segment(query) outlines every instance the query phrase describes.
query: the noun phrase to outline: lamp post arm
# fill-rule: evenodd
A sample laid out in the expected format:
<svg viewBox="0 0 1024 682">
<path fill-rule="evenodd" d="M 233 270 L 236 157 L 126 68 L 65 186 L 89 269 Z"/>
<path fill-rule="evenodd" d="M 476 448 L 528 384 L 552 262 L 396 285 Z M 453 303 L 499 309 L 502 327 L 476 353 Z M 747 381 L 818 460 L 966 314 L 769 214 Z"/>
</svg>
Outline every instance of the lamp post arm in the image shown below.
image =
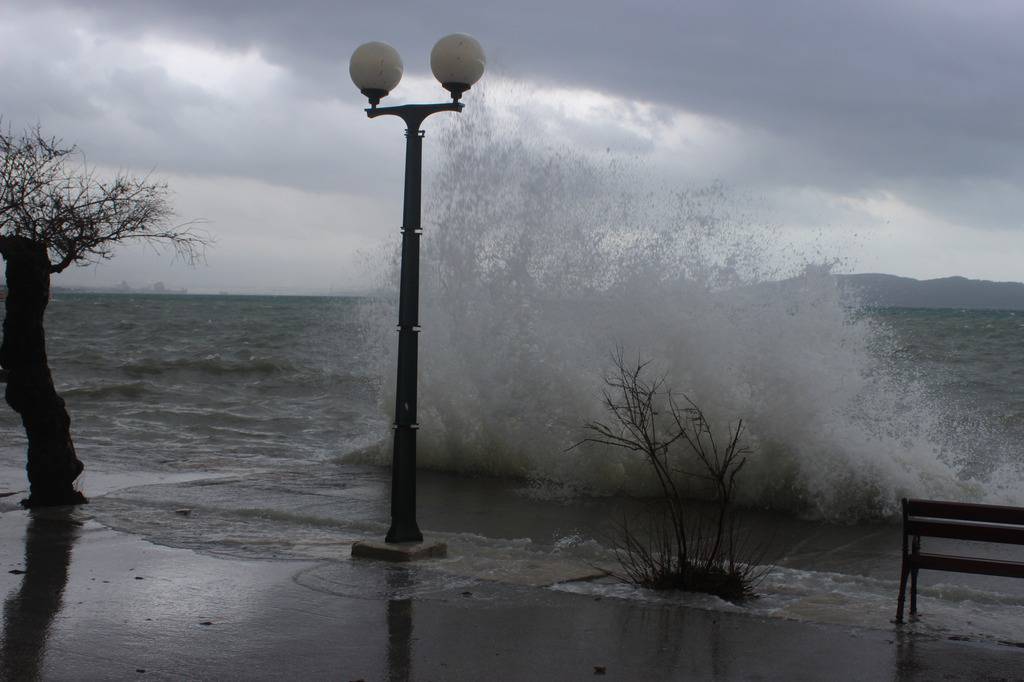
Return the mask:
<svg viewBox="0 0 1024 682">
<path fill-rule="evenodd" d="M 410 131 L 417 131 L 424 120 L 432 114 L 445 111 L 461 112 L 464 106 L 461 102 L 404 105 L 385 107 L 372 106 L 365 110 L 369 119 L 385 115 L 393 115 L 402 118 Z"/>
</svg>

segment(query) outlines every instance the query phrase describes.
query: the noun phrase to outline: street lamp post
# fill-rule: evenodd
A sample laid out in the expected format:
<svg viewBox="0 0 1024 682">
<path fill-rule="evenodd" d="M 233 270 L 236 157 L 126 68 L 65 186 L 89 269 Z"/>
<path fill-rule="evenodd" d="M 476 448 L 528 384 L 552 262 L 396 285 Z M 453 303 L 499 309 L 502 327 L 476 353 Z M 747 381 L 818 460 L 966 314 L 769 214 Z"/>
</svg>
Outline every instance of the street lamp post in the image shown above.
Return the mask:
<svg viewBox="0 0 1024 682">
<path fill-rule="evenodd" d="M 356 49 L 350 60 L 350 74 L 354 83 L 369 100 L 370 106 L 366 111 L 369 118 L 387 115 L 399 116 L 407 126 L 398 328 L 399 336 L 392 470 L 391 523 L 385 543 L 421 542 L 423 538 L 416 520 L 416 457 L 419 269 L 419 243 L 421 228 L 422 122 L 432 114 L 444 111 L 460 112 L 463 107 L 460 98 L 482 75 L 485 65 L 485 56 L 478 42 L 469 35 L 453 34 L 440 39 L 432 49 L 430 62 L 434 75 L 451 94 L 452 102 L 379 107 L 380 102 L 400 81 L 403 71 L 402 61 L 395 49 L 385 43 L 369 42 Z"/>
</svg>

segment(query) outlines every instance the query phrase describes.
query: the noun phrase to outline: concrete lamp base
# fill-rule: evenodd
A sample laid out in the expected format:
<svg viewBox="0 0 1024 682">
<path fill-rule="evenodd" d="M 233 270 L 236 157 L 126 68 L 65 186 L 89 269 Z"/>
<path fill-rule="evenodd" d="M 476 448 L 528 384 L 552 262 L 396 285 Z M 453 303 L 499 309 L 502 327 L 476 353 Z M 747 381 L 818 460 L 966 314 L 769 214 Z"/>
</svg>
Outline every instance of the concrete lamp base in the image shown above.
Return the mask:
<svg viewBox="0 0 1024 682">
<path fill-rule="evenodd" d="M 358 541 L 352 545 L 351 556 L 355 558 L 362 558 L 398 562 L 404 562 L 434 558 L 441 558 L 447 556 L 447 544 L 442 542 L 425 540 L 421 542 L 389 543 L 381 541 Z"/>
</svg>

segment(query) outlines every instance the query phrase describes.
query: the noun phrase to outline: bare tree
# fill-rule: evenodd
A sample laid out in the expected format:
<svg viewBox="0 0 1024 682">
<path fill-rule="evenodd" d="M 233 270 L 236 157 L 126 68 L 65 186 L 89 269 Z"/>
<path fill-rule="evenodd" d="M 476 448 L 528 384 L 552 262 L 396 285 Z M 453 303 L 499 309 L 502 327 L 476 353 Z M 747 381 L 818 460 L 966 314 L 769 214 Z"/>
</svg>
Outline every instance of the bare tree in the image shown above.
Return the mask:
<svg viewBox="0 0 1024 682">
<path fill-rule="evenodd" d="M 0 126 L 0 253 L 6 263 L 7 294 L 0 362 L 6 376 L 5 401 L 21 416 L 28 440 L 27 469 L 31 493 L 24 506 L 48 506 L 83 503 L 87 500 L 73 485 L 84 467 L 76 455 L 70 432 L 70 420 L 63 400 L 56 392 L 46 356 L 44 314 L 49 299 L 50 277 L 74 264 L 87 264 L 112 257 L 115 244 L 130 239 L 171 246 L 178 256 L 191 263 L 201 258 L 207 237 L 194 231 L 192 224 L 174 225 L 167 184 L 121 172 L 108 179 L 101 178 L 74 146 L 65 146 L 58 139 L 45 137 L 38 126 L 17 137 Z"/>
</svg>

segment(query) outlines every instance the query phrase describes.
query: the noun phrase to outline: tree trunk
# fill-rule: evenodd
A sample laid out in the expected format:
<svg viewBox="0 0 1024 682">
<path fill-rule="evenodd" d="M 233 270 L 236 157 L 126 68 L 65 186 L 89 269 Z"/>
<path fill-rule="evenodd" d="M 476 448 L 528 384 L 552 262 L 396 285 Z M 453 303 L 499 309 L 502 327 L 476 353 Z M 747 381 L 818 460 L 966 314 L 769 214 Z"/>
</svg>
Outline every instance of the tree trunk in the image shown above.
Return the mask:
<svg viewBox="0 0 1024 682">
<path fill-rule="evenodd" d="M 55 390 L 46 355 L 43 319 L 49 296 L 51 266 L 45 246 L 22 236 L 0 237 L 0 251 L 7 263 L 6 268 L 7 293 L 2 345 L 0 349 L 0 366 L 7 371 L 6 402 L 21 416 L 28 440 L 27 471 L 30 484 L 30 497 L 21 503 L 27 507 L 50 506 L 86 503 L 85 497 L 74 488 L 74 482 L 85 467 L 76 455 L 70 432 L 70 419 L 63 400 Z"/>
</svg>

